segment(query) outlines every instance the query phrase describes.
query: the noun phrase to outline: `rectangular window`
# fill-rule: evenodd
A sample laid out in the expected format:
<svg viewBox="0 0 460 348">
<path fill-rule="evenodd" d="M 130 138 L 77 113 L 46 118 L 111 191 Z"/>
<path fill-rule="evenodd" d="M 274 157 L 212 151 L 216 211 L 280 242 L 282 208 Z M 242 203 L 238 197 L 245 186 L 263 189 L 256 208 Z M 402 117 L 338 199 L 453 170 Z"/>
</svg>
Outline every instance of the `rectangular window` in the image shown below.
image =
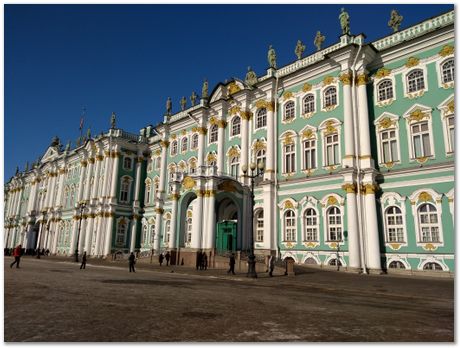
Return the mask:
<svg viewBox="0 0 460 348">
<path fill-rule="evenodd" d="M 426 121 L 422 123 L 418 124 L 412 126 L 412 138 L 413 142 L 414 154 L 415 158 L 423 157 L 427 156 L 431 156 L 431 148 L 430 144 L 428 124 Z"/>
<path fill-rule="evenodd" d="M 381 133 L 382 151 L 382 157 L 383 163 L 393 162 L 398 161 L 396 131 L 394 130 L 388 130 L 390 131 L 385 131 Z"/>
<path fill-rule="evenodd" d="M 284 173 L 290 173 L 295 172 L 295 149 L 294 144 L 290 144 L 285 146 L 285 154 Z"/>
<path fill-rule="evenodd" d="M 449 152 L 454 152 L 455 139 L 454 130 L 454 116 L 451 116 L 447 118 L 448 136 L 449 137 L 448 142 L 449 140 L 448 149 L 449 147 Z"/>
<path fill-rule="evenodd" d="M 304 142 L 304 169 L 311 169 L 316 168 L 316 141 L 314 140 L 307 140 L 305 141 Z"/>
<path fill-rule="evenodd" d="M 339 163 L 339 149 L 338 138 L 338 134 L 333 134 L 325 137 L 326 149 L 326 164 L 327 166 L 334 165 Z"/>
</svg>

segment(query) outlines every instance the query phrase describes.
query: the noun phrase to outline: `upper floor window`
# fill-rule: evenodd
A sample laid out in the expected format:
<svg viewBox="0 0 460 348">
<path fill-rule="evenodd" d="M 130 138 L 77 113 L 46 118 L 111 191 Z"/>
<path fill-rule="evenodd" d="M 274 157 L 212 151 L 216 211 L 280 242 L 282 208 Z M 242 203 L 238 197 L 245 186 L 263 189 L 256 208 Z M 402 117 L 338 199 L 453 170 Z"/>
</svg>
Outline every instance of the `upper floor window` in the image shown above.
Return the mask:
<svg viewBox="0 0 460 348">
<path fill-rule="evenodd" d="M 209 142 L 212 143 L 217 142 L 218 138 L 218 126 L 216 125 L 212 125 L 210 129 L 209 136 Z"/>
<path fill-rule="evenodd" d="M 164 241 L 165 243 L 169 243 L 170 239 L 171 221 L 172 220 L 166 220 L 165 225 L 164 237 Z"/>
<path fill-rule="evenodd" d="M 306 170 L 316 168 L 316 139 L 307 139 L 303 141 L 303 143 L 304 163 L 303 163 L 305 171 Z"/>
<path fill-rule="evenodd" d="M 328 165 L 327 166 L 339 164 L 340 161 L 339 156 L 339 137 L 337 133 L 333 133 L 335 134 L 330 134 L 325 136 L 324 140 L 325 144 L 325 160 L 326 158 L 325 165 Z"/>
<path fill-rule="evenodd" d="M 290 173 L 295 172 L 295 144 L 286 144 L 284 147 L 284 173 Z"/>
<path fill-rule="evenodd" d="M 338 207 L 333 206 L 328 209 L 326 213 L 327 221 L 328 240 L 331 241 L 341 241 L 342 239 L 342 222 L 340 210 Z"/>
<path fill-rule="evenodd" d="M 390 99 L 394 98 L 393 97 L 393 86 L 392 81 L 387 79 L 388 80 L 384 80 L 378 84 L 378 101 L 382 101 Z"/>
<path fill-rule="evenodd" d="M 177 141 L 175 139 L 171 144 L 171 155 L 173 156 L 177 155 L 178 147 Z"/>
<path fill-rule="evenodd" d="M 266 127 L 267 123 L 267 112 L 266 108 L 262 108 L 258 110 L 256 114 L 256 129 L 264 127 Z"/>
<path fill-rule="evenodd" d="M 425 88 L 424 75 L 422 69 L 418 69 L 413 71 L 407 75 L 407 89 L 408 93 L 411 93 L 416 92 Z"/>
<path fill-rule="evenodd" d="M 312 113 L 315 111 L 315 98 L 313 94 L 309 94 L 303 98 L 303 114 Z"/>
<path fill-rule="evenodd" d="M 318 222 L 317 215 L 315 210 L 311 208 L 309 208 L 305 211 L 304 216 L 304 229 L 305 227 L 304 240 L 307 241 L 318 241 Z"/>
<path fill-rule="evenodd" d="M 145 204 L 149 204 L 150 203 L 151 187 L 151 182 L 149 179 L 146 183 L 145 188 Z"/>
<path fill-rule="evenodd" d="M 428 156 L 431 156 L 431 150 L 429 128 L 428 123 L 429 122 L 425 121 L 411 125 L 412 140 L 413 144 L 413 149 L 414 157 L 417 158 Z"/>
<path fill-rule="evenodd" d="M 289 210 L 285 212 L 284 217 L 284 227 L 285 231 L 284 235 L 285 237 L 284 241 L 291 241 L 291 242 L 296 240 L 296 221 L 295 212 L 291 210 Z"/>
<path fill-rule="evenodd" d="M 181 148 L 181 152 L 186 152 L 188 147 L 188 139 L 187 137 L 183 137 L 182 139 Z"/>
<path fill-rule="evenodd" d="M 185 239 L 186 243 L 191 243 L 192 237 L 192 230 L 193 228 L 192 219 L 190 216 L 186 221 L 186 234 Z"/>
<path fill-rule="evenodd" d="M 336 87 L 328 87 L 324 92 L 324 107 L 328 107 L 337 105 L 337 92 Z"/>
<path fill-rule="evenodd" d="M 386 227 L 387 242 L 393 243 L 396 242 L 404 242 L 404 235 L 403 216 L 400 208 L 396 206 L 391 206 L 386 209 L 385 213 Z"/>
<path fill-rule="evenodd" d="M 119 246 L 121 246 L 125 244 L 126 237 L 127 231 L 127 223 L 123 220 L 119 222 L 117 230 L 116 240 L 116 244 Z"/>
<path fill-rule="evenodd" d="M 256 234 L 255 238 L 256 242 L 263 242 L 264 232 L 264 218 L 263 209 L 261 209 L 256 213 L 255 217 L 256 221 Z"/>
<path fill-rule="evenodd" d="M 266 153 L 265 149 L 261 149 L 256 152 L 256 164 L 260 164 L 258 163 L 262 162 L 264 163 L 264 167 L 265 169 L 266 159 Z"/>
<path fill-rule="evenodd" d="M 424 203 L 419 207 L 417 211 L 418 215 L 420 230 L 420 236 L 422 242 L 440 242 L 439 227 L 438 219 L 437 210 L 432 204 Z"/>
<path fill-rule="evenodd" d="M 441 67 L 442 73 L 442 83 L 448 83 L 454 81 L 454 59 L 450 59 L 443 63 Z"/>
<path fill-rule="evenodd" d="M 123 166 L 125 170 L 131 170 L 132 168 L 132 159 L 129 157 L 124 157 Z"/>
<path fill-rule="evenodd" d="M 241 128 L 241 118 L 238 116 L 237 116 L 233 118 L 232 123 L 231 132 L 231 136 L 235 136 L 240 134 Z"/>
<path fill-rule="evenodd" d="M 240 160 L 239 156 L 235 156 L 231 158 L 230 168 L 230 172 L 231 176 L 236 177 L 238 176 L 239 172 L 239 168 Z"/>
<path fill-rule="evenodd" d="M 291 120 L 295 118 L 295 105 L 294 101 L 290 101 L 286 103 L 284 107 L 284 120 L 287 121 Z"/>
<path fill-rule="evenodd" d="M 160 169 L 161 165 L 161 158 L 159 157 L 157 157 L 154 159 L 155 163 L 155 169 L 158 170 Z"/>
<path fill-rule="evenodd" d="M 454 115 L 451 115 L 446 117 L 446 121 L 447 133 L 448 137 L 446 140 L 448 144 L 448 151 L 449 153 L 454 152 L 455 138 L 454 131 L 455 123 L 454 119 Z"/>
<path fill-rule="evenodd" d="M 191 146 L 192 149 L 196 149 L 198 146 L 198 133 L 197 135 L 196 133 L 192 135 L 192 139 Z"/>
<path fill-rule="evenodd" d="M 120 201 L 123 202 L 129 202 L 130 189 L 131 185 L 131 180 L 128 178 L 126 177 L 122 179 L 120 191 Z"/>
<path fill-rule="evenodd" d="M 397 143 L 398 139 L 397 138 L 395 128 L 390 130 L 383 131 L 380 133 L 381 139 L 382 159 L 384 163 L 394 162 L 398 161 L 398 154 Z"/>
</svg>

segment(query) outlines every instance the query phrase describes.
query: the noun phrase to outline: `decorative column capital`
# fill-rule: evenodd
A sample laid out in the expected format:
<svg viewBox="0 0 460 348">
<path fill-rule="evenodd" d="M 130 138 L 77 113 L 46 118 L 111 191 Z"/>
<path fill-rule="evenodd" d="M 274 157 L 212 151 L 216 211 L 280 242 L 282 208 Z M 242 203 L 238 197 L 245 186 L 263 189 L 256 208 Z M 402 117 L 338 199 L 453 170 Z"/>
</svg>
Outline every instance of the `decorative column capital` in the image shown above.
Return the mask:
<svg viewBox="0 0 460 348">
<path fill-rule="evenodd" d="M 339 80 L 341 81 L 343 85 L 351 85 L 352 78 L 352 74 L 349 72 L 345 72 L 339 76 Z"/>
<path fill-rule="evenodd" d="M 179 200 L 180 196 L 181 195 L 177 193 L 173 193 L 171 196 L 171 198 L 174 202 L 175 201 Z"/>
<path fill-rule="evenodd" d="M 369 194 L 375 194 L 375 193 L 378 189 L 378 185 L 374 184 L 371 184 L 370 183 L 362 185 L 361 190 L 362 193 L 366 195 Z"/>
<path fill-rule="evenodd" d="M 240 114 L 242 119 L 244 120 L 248 120 L 248 121 L 252 118 L 253 114 L 252 112 L 248 111 L 241 111 Z"/>
<path fill-rule="evenodd" d="M 346 193 L 356 193 L 356 184 L 352 183 L 347 183 L 343 185 L 342 186 L 342 190 L 346 191 Z"/>
<path fill-rule="evenodd" d="M 208 134 L 207 133 L 207 129 L 204 127 L 198 127 L 197 130 L 198 133 L 204 135 Z"/>
<path fill-rule="evenodd" d="M 227 125 L 227 122 L 224 120 L 220 120 L 216 122 L 218 123 L 217 124 L 219 128 L 223 128 L 225 129 Z"/>
<path fill-rule="evenodd" d="M 366 85 L 368 81 L 368 77 L 366 73 L 361 73 L 357 75 L 356 79 L 356 83 L 358 86 L 365 85 Z"/>
<path fill-rule="evenodd" d="M 156 209 L 155 207 L 155 212 L 158 214 L 162 215 L 164 213 L 164 209 L 162 208 L 157 207 Z"/>
<path fill-rule="evenodd" d="M 167 140 L 161 140 L 160 142 L 160 146 L 164 148 L 168 148 L 169 146 L 169 141 Z"/>
</svg>

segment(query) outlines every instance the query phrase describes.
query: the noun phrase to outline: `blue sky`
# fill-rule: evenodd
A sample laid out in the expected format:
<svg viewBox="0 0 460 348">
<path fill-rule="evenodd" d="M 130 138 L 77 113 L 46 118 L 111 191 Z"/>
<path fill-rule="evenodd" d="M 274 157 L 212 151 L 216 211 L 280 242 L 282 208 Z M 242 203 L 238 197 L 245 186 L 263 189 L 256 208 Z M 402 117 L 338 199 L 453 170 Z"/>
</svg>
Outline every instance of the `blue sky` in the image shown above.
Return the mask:
<svg viewBox="0 0 460 348">
<path fill-rule="evenodd" d="M 341 32 L 338 17 L 341 7 L 345 7 L 351 18 L 350 25 L 352 34 L 366 33 L 368 42 L 392 33 L 387 24 L 391 10 L 395 7 L 404 17 L 402 29 L 428 18 L 453 9 L 453 5 L 304 5 L 5 5 L 4 78 L 5 97 L 4 122 L 4 180 L 9 180 L 18 165 L 22 171 L 27 160 L 31 163 L 44 154 L 53 136 L 58 135 L 64 145 L 71 139 L 73 147 L 79 134 L 79 125 L 82 108 L 86 108 L 84 129 L 91 127 L 92 135 L 109 129 L 111 112 L 117 113 L 117 126 L 135 134 L 148 123 L 155 125 L 163 119 L 166 98 L 171 95 L 174 112 L 178 110 L 181 96 L 189 97 L 193 89 L 200 95 L 203 78 L 209 79 L 209 91 L 213 89 L 216 83 L 235 77 L 244 78 L 247 66 L 251 65 L 258 75 L 263 75 L 268 65 L 266 58 L 268 45 L 272 44 L 276 50 L 278 67 L 295 61 L 294 49 L 298 38 L 307 45 L 305 56 L 315 51 L 313 40 L 318 29 L 327 37 L 323 47 L 336 43 Z"/>
</svg>

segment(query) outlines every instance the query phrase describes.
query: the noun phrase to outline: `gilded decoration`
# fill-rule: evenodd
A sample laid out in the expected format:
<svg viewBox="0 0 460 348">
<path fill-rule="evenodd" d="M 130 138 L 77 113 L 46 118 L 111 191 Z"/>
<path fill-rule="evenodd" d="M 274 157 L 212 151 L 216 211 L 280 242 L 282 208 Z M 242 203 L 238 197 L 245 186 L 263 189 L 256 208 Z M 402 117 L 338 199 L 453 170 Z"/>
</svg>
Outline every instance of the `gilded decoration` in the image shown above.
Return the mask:
<svg viewBox="0 0 460 348">
<path fill-rule="evenodd" d="M 237 157 L 239 156 L 240 152 L 237 147 L 231 147 L 228 152 L 227 155 L 230 158 Z"/>
<path fill-rule="evenodd" d="M 422 245 L 423 249 L 427 250 L 428 251 L 435 251 L 437 248 L 437 246 L 431 243 L 427 243 L 427 244 Z"/>
<path fill-rule="evenodd" d="M 216 155 L 211 153 L 210 152 L 207 156 L 207 161 L 208 163 L 214 161 L 218 160 L 217 159 Z"/>
<path fill-rule="evenodd" d="M 229 110 L 229 114 L 232 115 L 238 114 L 240 111 L 240 107 L 239 107 L 235 105 L 236 106 L 232 106 Z"/>
<path fill-rule="evenodd" d="M 379 125 L 380 129 L 388 129 L 390 127 L 395 126 L 396 122 L 389 117 L 385 117 L 379 121 Z"/>
<path fill-rule="evenodd" d="M 174 140 L 178 137 L 177 136 L 176 134 L 173 134 L 169 137 L 172 137 L 170 138 Z"/>
<path fill-rule="evenodd" d="M 177 193 L 175 193 L 171 195 L 171 199 L 175 201 L 177 201 L 180 197 L 181 196 Z"/>
<path fill-rule="evenodd" d="M 377 185 L 368 183 L 369 184 L 365 184 L 362 186 L 362 190 L 364 194 L 375 194 L 375 192 L 377 189 Z"/>
<path fill-rule="evenodd" d="M 336 198 L 337 197 L 331 196 L 329 196 L 327 200 L 327 205 L 334 205 L 338 204 L 338 202 Z"/>
<path fill-rule="evenodd" d="M 193 188 L 196 184 L 195 180 L 192 178 L 188 176 L 186 176 L 183 181 L 182 184 L 184 188 L 188 190 Z"/>
<path fill-rule="evenodd" d="M 454 104 L 454 100 L 452 99 L 447 105 L 447 109 L 449 113 L 454 113 L 455 108 Z"/>
<path fill-rule="evenodd" d="M 422 120 L 426 117 L 427 118 L 429 118 L 427 114 L 423 112 L 419 109 L 416 110 L 410 113 L 409 120 L 410 121 L 414 121 L 418 122 Z"/>
<path fill-rule="evenodd" d="M 169 141 L 165 140 L 161 140 L 160 142 L 160 146 L 166 148 L 169 146 Z"/>
<path fill-rule="evenodd" d="M 198 132 L 198 127 L 192 127 L 192 131 L 193 133 Z"/>
<path fill-rule="evenodd" d="M 179 163 L 179 168 L 183 170 L 184 168 L 185 170 L 186 164 L 184 162 L 180 162 L 182 163 Z"/>
<path fill-rule="evenodd" d="M 324 134 L 327 135 L 332 134 L 337 132 L 337 128 L 334 125 L 334 121 L 330 120 L 326 122 L 326 128 L 325 126 Z"/>
<path fill-rule="evenodd" d="M 285 245 L 286 248 L 290 249 L 294 247 L 294 243 L 290 242 L 286 242 Z"/>
<path fill-rule="evenodd" d="M 209 120 L 210 125 L 215 125 L 217 124 L 217 120 L 213 115 Z"/>
<path fill-rule="evenodd" d="M 226 192 L 235 192 L 237 191 L 232 181 L 228 180 L 226 180 L 221 183 L 221 184 L 218 185 L 218 190 Z"/>
<path fill-rule="evenodd" d="M 307 129 L 302 132 L 302 138 L 305 139 L 309 139 L 313 137 L 314 135 L 314 133 L 312 129 Z"/>
<path fill-rule="evenodd" d="M 358 76 L 356 78 L 356 82 L 358 86 L 365 85 L 366 85 L 368 81 L 368 76 L 364 73 L 360 73 L 362 74 L 358 74 Z"/>
<path fill-rule="evenodd" d="M 332 249 L 337 249 L 338 243 L 334 242 L 330 243 L 327 245 Z"/>
<path fill-rule="evenodd" d="M 155 212 L 158 214 L 162 214 L 161 215 L 164 213 L 164 209 L 162 208 L 155 208 Z"/>
<path fill-rule="evenodd" d="M 342 83 L 344 85 L 351 85 L 352 76 L 351 73 L 347 72 L 349 73 L 345 73 L 341 75 L 340 75 L 339 79 Z"/>
<path fill-rule="evenodd" d="M 312 90 L 312 85 L 308 83 L 305 83 L 302 88 L 303 93 L 304 92 L 308 92 Z"/>
<path fill-rule="evenodd" d="M 186 130 L 185 129 L 181 131 L 181 135 L 184 136 L 186 135 Z"/>
<path fill-rule="evenodd" d="M 304 245 L 304 246 L 308 248 L 314 248 L 318 246 L 320 244 L 313 242 L 307 242 L 302 244 Z"/>
<path fill-rule="evenodd" d="M 283 144 L 285 145 L 289 145 L 294 143 L 294 141 L 291 134 L 286 134 L 283 140 Z"/>
<path fill-rule="evenodd" d="M 218 120 L 217 124 L 219 128 L 226 128 L 227 124 L 227 122 L 223 120 Z"/>
<path fill-rule="evenodd" d="M 326 86 L 331 84 L 334 83 L 335 79 L 334 81 L 334 77 L 330 76 L 326 76 L 323 80 L 323 85 Z"/>
<path fill-rule="evenodd" d="M 389 76 L 391 72 L 391 69 L 389 69 L 382 67 L 376 72 L 375 77 L 379 79 Z"/>
<path fill-rule="evenodd" d="M 284 209 L 294 209 L 294 204 L 290 201 L 289 200 L 285 202 L 283 208 Z"/>
<path fill-rule="evenodd" d="M 274 102 L 271 102 L 263 100 L 258 100 L 255 105 L 257 109 L 265 108 L 269 111 L 274 111 Z"/>
<path fill-rule="evenodd" d="M 193 214 L 191 210 L 188 210 L 187 212 L 187 216 L 188 218 L 193 217 Z"/>
<path fill-rule="evenodd" d="M 454 47 L 450 45 L 446 45 L 439 51 L 439 55 L 442 57 L 445 57 L 453 54 L 454 52 Z"/>
<path fill-rule="evenodd" d="M 415 57 L 410 57 L 406 63 L 405 66 L 408 68 L 410 68 L 418 65 L 420 61 L 420 59 Z"/>
<path fill-rule="evenodd" d="M 240 114 L 242 119 L 245 120 L 250 120 L 252 118 L 253 114 L 252 112 L 248 111 L 241 111 Z"/>
<path fill-rule="evenodd" d="M 421 202 L 433 201 L 433 199 L 431 195 L 427 192 L 424 191 L 419 194 L 418 201 Z"/>
<path fill-rule="evenodd" d="M 347 183 L 343 185 L 342 184 L 342 189 L 348 193 L 355 193 L 356 191 L 356 185 L 352 183 Z"/>
<path fill-rule="evenodd" d="M 284 100 L 285 101 L 289 99 L 293 98 L 293 93 L 290 91 L 286 91 L 288 92 L 285 92 L 283 96 Z"/>
<path fill-rule="evenodd" d="M 401 246 L 401 244 L 397 243 L 390 243 L 389 245 L 391 249 L 395 250 L 399 250 Z"/>
<path fill-rule="evenodd" d="M 82 167 L 86 167 L 87 165 L 87 161 L 84 160 L 80 162 L 80 163 Z"/>
<path fill-rule="evenodd" d="M 421 157 L 417 157 L 416 160 L 418 163 L 422 164 L 426 162 L 427 162 L 428 158 L 427 156 L 423 156 Z"/>
<path fill-rule="evenodd" d="M 207 133 L 207 129 L 204 127 L 198 127 L 197 130 L 199 134 L 206 135 Z"/>
<path fill-rule="evenodd" d="M 389 162 L 385 162 L 384 165 L 386 168 L 391 169 L 394 165 L 395 163 L 392 161 L 387 161 Z"/>
<path fill-rule="evenodd" d="M 156 150 L 154 153 L 155 156 L 160 156 L 161 155 L 161 151 L 160 150 Z"/>
<path fill-rule="evenodd" d="M 240 91 L 242 89 L 234 82 L 233 82 L 228 85 L 229 94 L 231 95 Z"/>
<path fill-rule="evenodd" d="M 266 143 L 262 141 L 258 140 L 254 143 L 253 148 L 255 152 L 256 152 L 260 150 L 265 150 L 266 148 Z"/>
</svg>

